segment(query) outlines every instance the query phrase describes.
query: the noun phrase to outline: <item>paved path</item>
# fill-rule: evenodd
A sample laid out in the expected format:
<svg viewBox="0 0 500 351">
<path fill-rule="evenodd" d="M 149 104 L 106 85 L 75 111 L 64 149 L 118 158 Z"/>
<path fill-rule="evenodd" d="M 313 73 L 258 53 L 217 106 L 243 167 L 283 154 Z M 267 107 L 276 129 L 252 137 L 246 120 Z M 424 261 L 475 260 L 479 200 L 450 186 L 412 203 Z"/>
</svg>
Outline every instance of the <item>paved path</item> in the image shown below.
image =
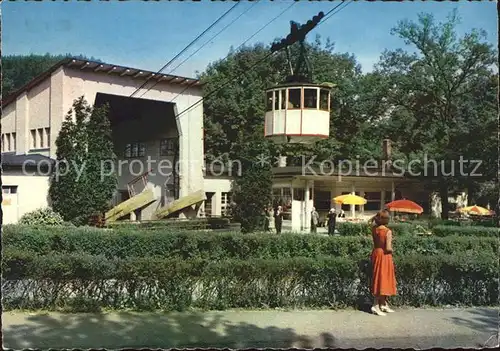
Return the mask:
<svg viewBox="0 0 500 351">
<path fill-rule="evenodd" d="M 105 348 L 114 349 L 123 348 L 222 347 L 239 348 L 262 347 L 291 348 L 335 347 L 346 348 L 387 347 L 391 348 L 472 347 L 492 347 L 498 344 L 498 309 L 478 308 L 474 309 L 399 309 L 393 314 L 381 317 L 354 310 L 334 311 L 242 311 L 167 313 L 140 313 L 124 312 L 93 314 L 77 314 L 4 312 L 3 317 L 4 347 L 17 349 L 26 348 Z"/>
</svg>

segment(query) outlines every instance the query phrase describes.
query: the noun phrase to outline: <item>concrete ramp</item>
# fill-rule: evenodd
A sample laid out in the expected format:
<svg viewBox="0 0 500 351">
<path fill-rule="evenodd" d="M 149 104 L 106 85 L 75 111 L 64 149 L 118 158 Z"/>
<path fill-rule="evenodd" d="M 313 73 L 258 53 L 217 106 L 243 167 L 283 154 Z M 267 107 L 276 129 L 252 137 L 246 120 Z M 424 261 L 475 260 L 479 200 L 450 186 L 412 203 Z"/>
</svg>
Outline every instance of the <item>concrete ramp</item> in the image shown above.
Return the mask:
<svg viewBox="0 0 500 351">
<path fill-rule="evenodd" d="M 119 204 L 110 210 L 105 214 L 105 219 L 106 223 L 112 222 L 117 220 L 127 215 L 136 210 L 146 206 L 155 201 L 156 199 L 152 190 L 151 189 L 147 189 L 142 192 L 134 196 Z"/>
<path fill-rule="evenodd" d="M 195 215 L 198 209 L 202 202 L 206 200 L 206 196 L 204 190 L 199 190 L 186 196 L 176 200 L 169 204 L 157 210 L 154 215 L 155 219 L 159 219 L 167 217 L 175 213 L 183 211 L 184 212 L 190 212 Z M 194 210 L 190 207 L 195 206 Z"/>
</svg>

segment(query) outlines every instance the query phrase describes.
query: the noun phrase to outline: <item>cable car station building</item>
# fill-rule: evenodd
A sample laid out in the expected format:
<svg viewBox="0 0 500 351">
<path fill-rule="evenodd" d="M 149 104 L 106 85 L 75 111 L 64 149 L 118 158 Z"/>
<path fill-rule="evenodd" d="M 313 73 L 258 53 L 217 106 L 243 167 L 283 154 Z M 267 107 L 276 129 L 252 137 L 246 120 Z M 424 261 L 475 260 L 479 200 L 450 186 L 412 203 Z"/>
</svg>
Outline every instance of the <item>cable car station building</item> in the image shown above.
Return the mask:
<svg viewBox="0 0 500 351">
<path fill-rule="evenodd" d="M 56 140 L 65 117 L 75 100 L 82 96 L 93 106 L 108 104 L 114 148 L 119 162 L 115 167 L 118 177 L 118 185 L 112 202 L 113 208 L 106 213 L 106 221 L 159 219 L 171 217 L 219 216 L 227 214 L 231 203 L 232 175 L 205 165 L 204 156 L 203 108 L 201 83 L 197 80 L 104 63 L 68 58 L 60 62 L 3 100 L 1 122 L 3 215 L 5 224 L 17 222 L 24 213 L 51 205 L 48 193 L 50 176 L 56 156 Z M 282 228 L 296 231 L 309 230 L 312 207 L 316 207 L 322 216 L 333 206 L 332 197 L 353 192 L 368 199 L 367 205 L 343 207 L 350 216 L 366 217 L 383 207 L 386 202 L 404 197 L 420 203 L 427 213 L 439 214 L 440 204 L 437 196 L 429 203 L 431 194 L 413 179 L 389 172 L 383 172 L 376 175 L 360 172 L 346 174 L 336 169 L 327 172 L 314 167 L 286 167 L 286 158 L 282 158 L 279 166 L 274 169 L 273 196 L 276 201 L 282 201 L 289 213 Z M 331 90 L 334 84 L 313 84 L 304 44 L 304 37 L 322 17 L 321 13 L 302 27 L 292 21 L 292 32 L 287 38 L 272 46 L 271 51 L 280 50 L 295 42 L 300 42 L 301 51 L 296 67 L 286 81 L 269 88 L 265 93 L 267 104 L 264 119 L 264 136 L 278 143 L 311 143 L 329 136 Z M 170 167 L 159 172 L 159 165 L 165 160 Z M 390 144 L 384 143 L 385 156 L 390 157 Z M 466 199 L 461 195 L 460 205 L 466 205 Z"/>
</svg>

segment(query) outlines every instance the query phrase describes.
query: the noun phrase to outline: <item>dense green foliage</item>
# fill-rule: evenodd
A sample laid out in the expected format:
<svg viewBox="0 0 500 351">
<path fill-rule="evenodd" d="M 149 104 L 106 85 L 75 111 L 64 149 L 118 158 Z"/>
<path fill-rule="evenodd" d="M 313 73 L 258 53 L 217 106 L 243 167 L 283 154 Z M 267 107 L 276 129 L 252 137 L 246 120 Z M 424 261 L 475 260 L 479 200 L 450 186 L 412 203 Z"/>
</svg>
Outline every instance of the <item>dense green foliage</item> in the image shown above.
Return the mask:
<svg viewBox="0 0 500 351">
<path fill-rule="evenodd" d="M 36 226 L 41 225 L 45 226 L 58 225 L 64 225 L 64 220 L 61 215 L 56 212 L 51 208 L 43 208 L 25 214 L 21 217 L 18 224 L 21 225 Z"/>
<path fill-rule="evenodd" d="M 262 140 L 264 137 L 255 135 L 246 139 L 239 149 L 238 153 L 241 164 L 241 175 L 236 177 L 233 186 L 233 200 L 235 203 L 234 217 L 241 225 L 242 232 L 247 233 L 263 230 L 265 215 L 264 209 L 271 205 L 272 195 L 272 176 L 270 164 L 262 162 L 264 157 L 271 158 L 266 145 L 268 141 Z"/>
<path fill-rule="evenodd" d="M 324 256 L 360 258 L 368 257 L 372 248 L 370 235 L 361 236 L 331 237 L 315 235 L 288 234 L 284 235 L 266 234 L 261 233 L 253 234 L 194 232 L 183 232 L 163 230 L 104 230 L 87 227 L 69 230 L 61 228 L 34 228 L 18 226 L 6 226 L 3 233 L 3 244 L 5 249 L 19 250 L 34 255 L 50 255 L 54 253 L 84 253 L 94 255 L 102 255 L 109 258 L 144 257 L 154 256 L 174 258 L 186 260 L 199 258 L 215 261 L 230 259 L 278 259 L 300 257 L 317 257 Z M 454 254 L 462 256 L 477 255 L 498 256 L 498 239 L 494 237 L 478 237 L 470 235 L 453 235 L 445 237 L 403 235 L 394 237 L 395 256 L 403 256 L 420 253 L 425 255 Z"/>
<path fill-rule="evenodd" d="M 115 155 L 111 134 L 111 128 L 108 116 L 108 109 L 107 105 L 91 108 L 83 97 L 74 101 L 72 110 L 68 112 L 56 141 L 57 150 L 56 154 L 58 167 L 52 176 L 49 192 L 54 210 L 62 215 L 64 219 L 78 225 L 87 224 L 97 215 L 101 214 L 109 208 L 111 199 L 116 187 L 116 174 L 114 170 Z"/>
<path fill-rule="evenodd" d="M 363 298 L 371 303 L 368 290 L 369 272 L 367 260 L 358 260 L 346 257 L 321 257 L 309 258 L 301 257 L 276 260 L 263 260 L 259 259 L 211 261 L 197 259 L 186 261 L 170 258 L 151 256 L 107 259 L 103 256 L 93 256 L 81 253 L 38 256 L 25 252 L 6 250 L 2 263 L 3 283 L 3 308 L 42 308 L 51 309 L 63 307 L 78 311 L 98 310 L 104 307 L 117 309 L 130 308 L 141 310 L 183 310 L 190 307 L 195 307 L 207 309 L 281 307 L 344 307 L 357 305 Z M 460 255 L 440 255 L 433 256 L 405 256 L 396 258 L 396 272 L 398 279 L 398 296 L 390 300 L 393 305 L 421 306 L 426 305 L 494 305 L 498 303 L 498 259 L 485 256 L 464 257 Z M 30 279 L 30 293 L 23 289 L 23 279 Z M 5 293 L 17 288 L 21 292 L 17 296 Z"/>
</svg>

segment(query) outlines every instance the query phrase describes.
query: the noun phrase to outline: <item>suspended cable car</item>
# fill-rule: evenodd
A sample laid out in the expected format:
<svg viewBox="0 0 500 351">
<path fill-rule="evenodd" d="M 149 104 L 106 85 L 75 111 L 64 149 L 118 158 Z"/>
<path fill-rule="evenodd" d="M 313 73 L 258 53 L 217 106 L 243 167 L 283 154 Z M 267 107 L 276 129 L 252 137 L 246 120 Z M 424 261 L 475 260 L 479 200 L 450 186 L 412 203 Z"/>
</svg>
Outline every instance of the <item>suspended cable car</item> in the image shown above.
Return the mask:
<svg viewBox="0 0 500 351">
<path fill-rule="evenodd" d="M 286 48 L 287 57 L 291 75 L 282 83 L 266 89 L 265 136 L 277 143 L 313 143 L 321 139 L 329 138 L 330 122 L 330 97 L 333 84 L 329 83 L 315 84 L 312 80 L 312 71 L 307 56 L 307 50 L 304 43 L 306 34 L 316 26 L 324 15 L 321 11 L 319 14 L 302 26 L 292 21 L 291 26 L 291 33 L 279 43 L 274 43 L 270 50 L 274 52 Z M 299 56 L 294 70 L 290 58 L 289 46 L 298 41 L 300 46 Z"/>
</svg>

